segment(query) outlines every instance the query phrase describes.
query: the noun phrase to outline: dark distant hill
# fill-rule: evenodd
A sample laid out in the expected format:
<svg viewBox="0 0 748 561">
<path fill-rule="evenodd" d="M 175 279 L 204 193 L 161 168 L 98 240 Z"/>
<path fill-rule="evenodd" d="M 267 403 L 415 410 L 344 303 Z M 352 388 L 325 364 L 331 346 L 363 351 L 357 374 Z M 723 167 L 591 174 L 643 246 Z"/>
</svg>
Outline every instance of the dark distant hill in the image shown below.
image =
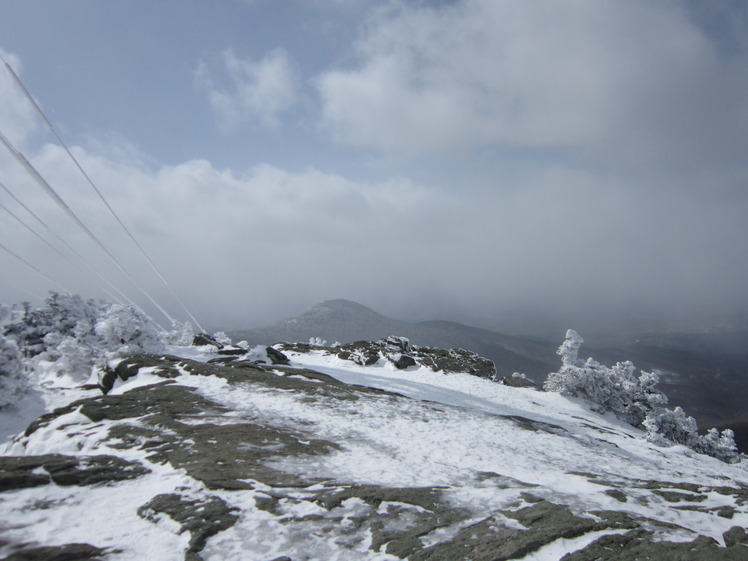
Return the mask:
<svg viewBox="0 0 748 561">
<path fill-rule="evenodd" d="M 499 375 L 510 375 L 516 371 L 523 372 L 540 383 L 548 373 L 557 369 L 559 361 L 555 351 L 560 342 L 547 342 L 524 337 L 510 336 L 453 322 L 437 321 L 410 323 L 386 317 L 362 305 L 346 300 L 329 300 L 316 305 L 295 316 L 268 327 L 244 331 L 235 331 L 228 333 L 235 341 L 246 340 L 251 344 L 271 344 L 282 341 L 295 342 L 306 342 L 312 337 L 318 337 L 332 344 L 336 342 L 347 343 L 359 340 L 375 340 L 392 335 L 407 337 L 414 345 L 448 348 L 463 348 L 477 353 L 494 361 Z"/>
<path fill-rule="evenodd" d="M 235 341 L 246 340 L 252 344 L 270 344 L 283 341 L 290 342 L 306 342 L 312 337 L 319 337 L 331 344 L 337 341 L 344 343 L 360 340 L 369 340 L 393 334 L 398 334 L 411 324 L 395 320 L 382 315 L 369 308 L 348 300 L 329 300 L 316 305 L 291 318 L 281 321 L 275 325 L 246 331 L 235 331 L 228 333 Z"/>
<path fill-rule="evenodd" d="M 582 349 L 582 356 L 591 356 L 605 365 L 629 359 L 640 369 L 661 371 L 661 388 L 669 397 L 672 406 L 680 405 L 704 427 L 717 426 L 735 428 L 743 437 L 748 410 L 745 399 L 748 394 L 748 330 L 737 328 L 721 330 L 690 331 L 662 330 L 601 341 L 594 347 L 585 345 Z M 520 371 L 540 384 L 549 373 L 558 369 L 560 360 L 555 351 L 563 340 L 563 333 L 554 341 L 525 336 L 507 335 L 448 321 L 405 322 L 387 317 L 365 306 L 346 300 L 329 300 L 316 305 L 295 316 L 268 327 L 228 333 L 236 341 L 246 340 L 252 344 L 272 344 L 283 341 L 306 342 L 312 337 L 319 337 L 331 345 L 336 342 L 345 343 L 361 340 L 375 340 L 392 335 L 405 336 L 415 345 L 469 350 L 494 361 L 499 376 L 507 376 Z"/>
</svg>

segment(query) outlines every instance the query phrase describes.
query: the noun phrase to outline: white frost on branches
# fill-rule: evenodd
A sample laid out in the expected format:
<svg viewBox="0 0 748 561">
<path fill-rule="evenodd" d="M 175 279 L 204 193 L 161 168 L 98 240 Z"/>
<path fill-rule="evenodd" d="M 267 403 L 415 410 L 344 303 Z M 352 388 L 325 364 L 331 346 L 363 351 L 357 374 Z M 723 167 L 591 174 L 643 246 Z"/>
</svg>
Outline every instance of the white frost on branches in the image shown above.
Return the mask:
<svg viewBox="0 0 748 561">
<path fill-rule="evenodd" d="M 697 430 L 697 424 L 694 418 L 687 415 L 681 407 L 677 407 L 673 410 L 667 409 L 648 416 L 642 424 L 647 432 L 647 439 L 659 445 L 666 446 L 672 443 L 684 445 L 698 452 L 712 456 L 728 463 L 733 463 L 740 460 L 740 455 L 737 451 L 733 430 L 725 429 L 721 433 L 715 428 L 709 429 L 705 435 L 700 435 Z"/>
<path fill-rule="evenodd" d="M 27 391 L 28 385 L 28 380 L 25 375 L 22 357 L 19 349 L 15 341 L 0 334 L 0 409 L 13 404 Z"/>
<path fill-rule="evenodd" d="M 221 331 L 214 333 L 213 338 L 215 341 L 221 345 L 232 345 L 232 340 L 225 332 Z"/>
<path fill-rule="evenodd" d="M 183 323 L 177 321 L 172 324 L 172 328 L 170 331 L 162 333 L 161 338 L 164 343 L 169 345 L 184 346 L 190 346 L 193 342 L 195 336 L 195 332 L 192 323 L 188 321 Z"/>
<path fill-rule="evenodd" d="M 31 385 L 55 385 L 62 380 L 68 380 L 65 384 L 82 382 L 88 379 L 93 368 L 100 367 L 109 359 L 125 354 L 140 352 L 155 353 L 162 352 L 165 348 L 161 340 L 161 335 L 143 313 L 131 307 L 84 299 L 79 296 L 51 293 L 41 308 L 33 309 L 28 305 L 2 310 L 0 325 L 0 408 Z"/>
<path fill-rule="evenodd" d="M 579 397 L 592 404 L 592 409 L 598 413 L 613 412 L 631 425 L 639 427 L 649 413 L 654 411 L 656 407 L 667 403 L 667 397 L 654 386 L 660 381 L 656 374 L 642 371 L 637 377 L 636 368 L 630 361 L 616 363 L 613 367 L 606 367 L 590 357 L 584 362 L 578 358 L 578 351 L 584 341 L 575 330 L 567 330 L 566 339 L 556 352 L 561 356 L 562 365 L 559 371 L 549 374 L 544 385 L 547 391 L 559 392 L 565 395 Z"/>
<path fill-rule="evenodd" d="M 695 420 L 678 407 L 672 410 L 663 407 L 667 402 L 667 398 L 656 386 L 659 381 L 657 374 L 643 371 L 637 376 L 636 367 L 629 361 L 619 362 L 610 368 L 590 358 L 581 361 L 578 356 L 579 350 L 584 341 L 576 331 L 569 329 L 566 334 L 566 338 L 556 353 L 561 356 L 562 366 L 558 371 L 549 374 L 543 389 L 583 399 L 591 404 L 591 409 L 599 413 L 612 412 L 627 423 L 647 431 L 647 439 L 659 445 L 683 444 L 699 452 L 713 456 L 727 462 L 734 462 L 740 459 L 732 431 L 727 430 L 720 433 L 713 428 L 705 435 L 699 435 Z"/>
<path fill-rule="evenodd" d="M 144 314 L 131 306 L 126 306 L 114 304 L 107 311 L 95 324 L 95 334 L 102 338 L 105 346 L 110 354 L 118 355 L 136 353 L 161 353 L 166 349 L 160 338 L 160 334 Z"/>
<path fill-rule="evenodd" d="M 569 329 L 566 333 L 566 337 L 564 341 L 557 351 L 557 353 L 561 356 L 563 367 L 569 367 L 578 366 L 578 352 L 584 340 L 576 331 Z"/>
</svg>

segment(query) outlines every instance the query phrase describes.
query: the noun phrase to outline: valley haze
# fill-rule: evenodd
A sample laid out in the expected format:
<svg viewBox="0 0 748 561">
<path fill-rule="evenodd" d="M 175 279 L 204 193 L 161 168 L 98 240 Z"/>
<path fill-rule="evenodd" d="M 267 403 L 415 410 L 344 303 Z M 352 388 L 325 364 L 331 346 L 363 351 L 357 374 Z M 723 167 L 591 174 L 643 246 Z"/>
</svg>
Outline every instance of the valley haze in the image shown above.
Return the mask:
<svg viewBox="0 0 748 561">
<path fill-rule="evenodd" d="M 715 325 L 710 329 L 686 323 L 604 337 L 585 336 L 586 343 L 582 348 L 580 356 L 593 358 L 610 366 L 618 362 L 630 361 L 642 371 L 658 373 L 661 388 L 669 398 L 670 407 L 681 406 L 696 419 L 702 429 L 714 426 L 735 430 L 737 443 L 744 450 L 748 450 L 748 412 L 744 397 L 748 392 L 748 328 L 742 323 Z M 550 372 L 556 371 L 560 363 L 557 351 L 563 335 L 545 338 L 506 334 L 449 321 L 406 322 L 388 317 L 358 303 L 338 299 L 319 303 L 277 323 L 256 329 L 228 331 L 234 341 L 245 341 L 252 345 L 270 345 L 282 342 L 306 342 L 312 340 L 328 346 L 364 340 L 372 341 L 393 335 L 407 337 L 411 344 L 439 348 L 462 348 L 492 360 L 498 377 L 511 377 L 515 371 L 524 374 L 541 386 Z"/>
</svg>

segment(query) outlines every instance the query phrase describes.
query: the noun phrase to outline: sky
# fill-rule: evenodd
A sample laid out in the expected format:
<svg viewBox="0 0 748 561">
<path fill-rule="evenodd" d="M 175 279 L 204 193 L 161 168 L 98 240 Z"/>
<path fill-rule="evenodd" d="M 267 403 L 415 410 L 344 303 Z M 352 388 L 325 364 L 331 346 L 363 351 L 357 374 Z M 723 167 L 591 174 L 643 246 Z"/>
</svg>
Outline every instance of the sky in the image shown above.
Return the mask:
<svg viewBox="0 0 748 561">
<path fill-rule="evenodd" d="M 345 297 L 402 320 L 447 319 L 506 331 L 537 332 L 547 328 L 591 329 L 666 321 L 695 321 L 748 312 L 748 4 L 742 1 L 630 0 L 365 0 L 65 1 L 26 0 L 0 3 L 0 51 L 118 218 L 110 212 L 7 71 L 0 67 L 0 133 L 25 157 L 113 257 L 114 261 L 35 181 L 13 155 L 0 144 L 0 181 L 15 197 L 0 189 L 0 202 L 50 244 L 45 243 L 0 207 L 0 302 L 42 299 L 48 290 L 67 290 L 91 297 L 117 296 L 111 285 L 163 323 L 168 321 L 150 302 L 155 301 L 179 322 L 189 319 L 179 300 L 206 329 L 250 328 L 272 323 L 324 300 Z M 119 217 L 168 283 L 168 290 L 117 221 Z M 31 217 L 16 199 L 32 210 L 55 234 Z M 86 259 L 85 265 L 55 235 Z"/>
</svg>

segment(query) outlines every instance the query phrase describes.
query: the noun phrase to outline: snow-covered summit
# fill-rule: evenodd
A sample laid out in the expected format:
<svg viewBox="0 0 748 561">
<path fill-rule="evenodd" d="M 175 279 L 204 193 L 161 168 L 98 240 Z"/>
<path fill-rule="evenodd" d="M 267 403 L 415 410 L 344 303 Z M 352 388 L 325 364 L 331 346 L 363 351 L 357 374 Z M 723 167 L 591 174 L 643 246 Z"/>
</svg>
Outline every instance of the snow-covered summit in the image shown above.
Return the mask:
<svg viewBox="0 0 748 561">
<path fill-rule="evenodd" d="M 295 318 L 297 322 L 302 318 L 308 318 L 315 321 L 319 318 L 329 319 L 337 321 L 347 320 L 360 322 L 365 321 L 373 317 L 385 318 L 386 317 L 361 304 L 345 299 L 333 299 L 324 301 L 313 306 L 304 311 Z"/>
<path fill-rule="evenodd" d="M 644 440 L 642 432 L 558 394 L 510 387 L 467 374 L 437 372 L 424 366 L 401 370 L 389 361 L 363 366 L 323 350 L 286 351 L 290 366 L 253 363 L 238 356 L 228 365 L 209 362 L 225 356 L 208 347 L 171 347 L 169 355 L 137 355 L 110 363 L 120 377 L 106 396 L 96 391 L 39 419 L 9 444 L 0 464 L 4 524 L 0 536 L 7 559 L 34 559 L 55 553 L 78 559 L 207 559 L 443 560 L 554 559 L 642 559 L 716 559 L 744 559 L 748 548 L 748 471 L 744 463 L 730 465 L 679 446 L 663 449 Z"/>
<path fill-rule="evenodd" d="M 476 356 L 447 350 L 419 349 L 402 336 L 362 345 L 327 347 L 316 343 L 253 348 L 230 344 L 225 337 L 198 336 L 199 346 L 184 345 L 187 331 L 170 333 L 157 349 L 142 320 L 124 309 L 91 305 L 97 310 L 72 322 L 59 321 L 65 313 L 26 314 L 34 321 L 13 324 L 15 351 L 36 344 L 33 366 L 47 410 L 7 443 L 0 459 L 0 556 L 11 561 L 26 559 L 183 560 L 449 560 L 495 561 L 504 559 L 586 561 L 605 559 L 708 560 L 745 559 L 748 548 L 748 466 L 744 459 L 730 464 L 679 445 L 662 447 L 612 413 L 631 404 L 623 394 L 594 413 L 590 403 L 558 393 L 511 387 L 452 366 L 481 364 Z M 627 364 L 607 368 L 593 361 L 580 362 L 575 352 L 582 338 L 571 336 L 563 346 L 560 371 L 576 384 L 587 376 L 602 377 L 592 397 L 611 396 L 610 387 L 622 379 L 635 394 L 643 388 L 656 397 L 646 376 L 638 387 Z M 63 332 L 38 338 L 49 321 Z M 95 376 L 85 379 L 78 367 L 92 365 Z M 82 305 L 62 298 L 54 309 Z"/>
</svg>

